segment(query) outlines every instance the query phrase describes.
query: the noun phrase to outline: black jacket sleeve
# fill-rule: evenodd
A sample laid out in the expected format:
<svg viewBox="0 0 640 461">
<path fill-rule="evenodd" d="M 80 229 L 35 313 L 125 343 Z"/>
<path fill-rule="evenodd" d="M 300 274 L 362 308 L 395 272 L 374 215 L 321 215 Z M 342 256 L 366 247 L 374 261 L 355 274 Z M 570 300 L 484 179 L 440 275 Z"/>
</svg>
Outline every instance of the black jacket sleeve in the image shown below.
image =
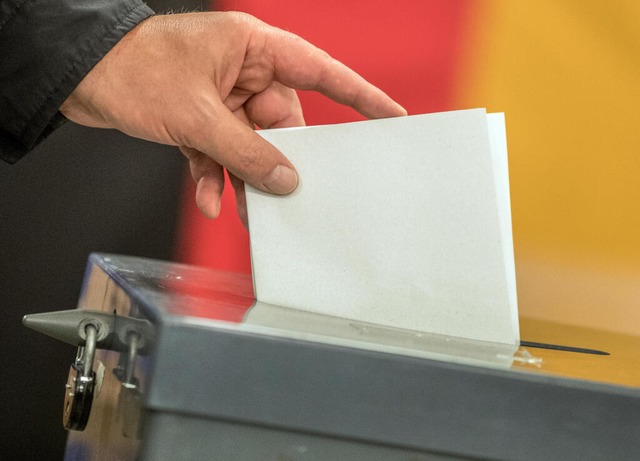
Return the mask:
<svg viewBox="0 0 640 461">
<path fill-rule="evenodd" d="M 0 5 L 0 158 L 11 163 L 15 162 L 65 121 L 64 117 L 58 111 L 59 107 L 87 73 L 125 34 L 141 21 L 153 14 L 152 10 L 140 0 L 1 0 Z"/>
</svg>

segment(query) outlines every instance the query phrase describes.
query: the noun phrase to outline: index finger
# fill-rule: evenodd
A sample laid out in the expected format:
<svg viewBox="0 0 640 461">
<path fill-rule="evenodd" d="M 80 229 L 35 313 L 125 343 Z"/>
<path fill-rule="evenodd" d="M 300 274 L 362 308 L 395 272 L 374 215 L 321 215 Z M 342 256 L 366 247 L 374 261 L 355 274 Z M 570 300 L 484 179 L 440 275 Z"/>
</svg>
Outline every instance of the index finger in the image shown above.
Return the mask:
<svg viewBox="0 0 640 461">
<path fill-rule="evenodd" d="M 296 89 L 317 91 L 339 103 L 352 107 L 367 118 L 382 118 L 407 115 L 407 111 L 378 88 L 368 82 L 357 73 L 315 46 L 295 35 L 272 27 L 267 34 L 267 46 L 262 50 L 271 53 L 271 60 L 275 79 L 285 85 Z"/>
</svg>

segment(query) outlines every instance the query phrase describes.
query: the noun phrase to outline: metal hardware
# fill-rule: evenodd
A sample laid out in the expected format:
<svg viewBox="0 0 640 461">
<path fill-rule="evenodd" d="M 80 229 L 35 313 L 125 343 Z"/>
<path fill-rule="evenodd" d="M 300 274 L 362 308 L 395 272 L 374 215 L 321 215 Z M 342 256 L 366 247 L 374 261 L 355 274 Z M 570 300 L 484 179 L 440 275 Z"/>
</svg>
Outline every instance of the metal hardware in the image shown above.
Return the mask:
<svg viewBox="0 0 640 461">
<path fill-rule="evenodd" d="M 114 371 L 121 381 L 121 387 L 118 399 L 118 412 L 122 435 L 126 438 L 141 438 L 141 421 L 142 417 L 141 406 L 141 393 L 139 387 L 139 382 L 135 375 L 135 369 L 138 352 L 138 347 L 141 337 L 135 332 L 130 332 L 128 336 L 129 349 L 127 354 L 120 355 L 127 361 L 123 365 L 119 365 Z"/>
<path fill-rule="evenodd" d="M 23 324 L 29 328 L 69 344 L 80 346 L 84 344 L 84 325 L 91 323 L 98 328 L 96 343 L 96 348 L 128 353 L 129 347 L 129 336 L 133 331 L 138 335 L 137 354 L 144 355 L 150 351 L 153 340 L 153 330 L 151 324 L 146 320 L 121 316 L 104 312 L 80 309 L 26 315 L 23 319 Z"/>
<path fill-rule="evenodd" d="M 95 357 L 96 341 L 99 332 L 99 328 L 94 323 L 86 323 L 83 330 L 85 338 L 85 343 L 84 347 L 79 347 L 75 362 L 71 366 L 66 387 L 63 416 L 63 425 L 68 430 L 75 430 L 80 431 L 84 430 L 88 421 L 92 405 L 95 383 L 95 374 L 93 370 L 93 365 Z"/>
<path fill-rule="evenodd" d="M 132 408 L 139 407 L 140 394 L 138 381 L 135 375 L 135 365 L 137 356 L 147 354 L 150 350 L 153 338 L 153 330 L 149 321 L 97 311 L 79 309 L 28 315 L 23 318 L 24 325 L 37 331 L 78 347 L 76 358 L 70 369 L 66 385 L 63 415 L 63 424 L 66 429 L 81 431 L 86 427 L 89 417 L 94 396 L 98 393 L 101 382 L 101 377 L 96 382 L 96 374 L 93 369 L 95 359 L 96 349 L 104 349 L 121 352 L 121 365 L 112 371 L 122 383 L 121 401 L 139 403 Z M 129 416 L 123 420 L 123 434 L 130 437 L 137 436 L 139 429 L 138 419 Z"/>
</svg>

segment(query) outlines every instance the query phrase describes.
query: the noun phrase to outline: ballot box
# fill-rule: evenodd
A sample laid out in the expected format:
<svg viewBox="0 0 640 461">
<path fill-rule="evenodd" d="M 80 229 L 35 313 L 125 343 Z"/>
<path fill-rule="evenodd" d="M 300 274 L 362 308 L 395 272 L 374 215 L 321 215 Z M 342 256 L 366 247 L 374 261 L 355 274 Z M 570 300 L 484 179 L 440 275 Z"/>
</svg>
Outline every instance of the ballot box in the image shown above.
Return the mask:
<svg viewBox="0 0 640 461">
<path fill-rule="evenodd" d="M 250 276 L 145 259 L 94 253 L 89 259 L 77 310 L 26 316 L 25 325 L 79 346 L 77 357 L 70 357 L 69 381 L 60 384 L 61 414 L 69 432 L 65 460 L 76 460 L 292 460 L 450 460 L 457 459 L 536 460 L 640 460 L 640 338 L 521 319 L 522 344 L 514 347 L 402 330 L 263 304 L 255 300 Z"/>
</svg>

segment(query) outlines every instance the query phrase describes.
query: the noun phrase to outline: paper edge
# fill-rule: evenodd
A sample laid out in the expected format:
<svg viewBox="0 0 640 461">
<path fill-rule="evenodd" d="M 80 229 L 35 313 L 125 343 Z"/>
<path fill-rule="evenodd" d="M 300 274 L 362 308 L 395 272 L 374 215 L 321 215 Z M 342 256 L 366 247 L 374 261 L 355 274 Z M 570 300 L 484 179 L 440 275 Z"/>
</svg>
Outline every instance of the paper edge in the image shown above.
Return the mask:
<svg viewBox="0 0 640 461">
<path fill-rule="evenodd" d="M 487 121 L 489 132 L 489 140 L 493 159 L 494 177 L 496 189 L 498 208 L 501 235 L 503 240 L 503 253 L 509 301 L 512 314 L 512 326 L 516 340 L 519 345 L 520 337 L 515 258 L 513 239 L 512 221 L 508 159 L 505 113 L 487 113 Z"/>
</svg>

